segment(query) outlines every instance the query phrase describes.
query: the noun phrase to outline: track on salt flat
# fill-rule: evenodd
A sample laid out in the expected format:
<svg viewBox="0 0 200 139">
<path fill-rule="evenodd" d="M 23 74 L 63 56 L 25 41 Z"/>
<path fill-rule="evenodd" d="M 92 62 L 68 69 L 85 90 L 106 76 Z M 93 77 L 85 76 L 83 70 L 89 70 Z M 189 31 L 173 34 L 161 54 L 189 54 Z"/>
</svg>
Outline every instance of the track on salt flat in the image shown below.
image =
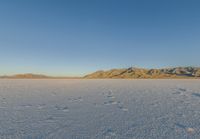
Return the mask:
<svg viewBox="0 0 200 139">
<path fill-rule="evenodd" d="M 0 139 L 28 139 L 32 138 L 41 139 L 51 138 L 68 139 L 176 139 L 200 139 L 200 80 L 151 80 L 114 80 L 110 79 L 102 80 L 53 80 L 10 80 L 4 79 L 0 81 Z"/>
</svg>

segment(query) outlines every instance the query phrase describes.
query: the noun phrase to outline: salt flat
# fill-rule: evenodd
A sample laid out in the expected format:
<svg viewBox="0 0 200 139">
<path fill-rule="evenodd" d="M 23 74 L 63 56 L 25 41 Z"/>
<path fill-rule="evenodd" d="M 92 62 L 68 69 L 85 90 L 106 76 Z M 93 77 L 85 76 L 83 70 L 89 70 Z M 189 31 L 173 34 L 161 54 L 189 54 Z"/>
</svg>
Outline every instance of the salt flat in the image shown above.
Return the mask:
<svg viewBox="0 0 200 139">
<path fill-rule="evenodd" d="M 0 81 L 0 139 L 200 139 L 200 80 L 124 80 L 72 80 L 45 80 L 12 80 L 4 79 Z"/>
</svg>

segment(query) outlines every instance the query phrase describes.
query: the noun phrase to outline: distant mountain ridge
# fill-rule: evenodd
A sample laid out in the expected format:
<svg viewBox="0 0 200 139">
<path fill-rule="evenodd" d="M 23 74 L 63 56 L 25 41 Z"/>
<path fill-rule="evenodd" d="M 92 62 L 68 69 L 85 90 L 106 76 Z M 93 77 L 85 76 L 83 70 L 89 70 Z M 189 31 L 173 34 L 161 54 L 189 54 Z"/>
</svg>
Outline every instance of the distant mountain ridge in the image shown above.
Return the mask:
<svg viewBox="0 0 200 139">
<path fill-rule="evenodd" d="M 0 76 L 1 79 L 105 79 L 109 78 L 120 79 L 149 79 L 176 78 L 200 78 L 200 67 L 180 67 L 170 68 L 152 69 L 138 68 L 134 67 L 130 67 L 130 68 L 117 69 L 113 69 L 105 71 L 101 70 L 87 75 L 83 77 L 56 77 L 39 74 L 25 73 L 27 74 L 18 74 L 10 76 Z"/>
<path fill-rule="evenodd" d="M 40 74 L 36 74 L 29 73 L 25 74 L 18 74 L 10 76 L 0 76 L 0 78 L 17 78 L 15 79 L 22 78 L 29 78 L 27 79 L 31 78 L 29 79 L 40 78 L 52 78 L 49 76 L 44 75 Z"/>
<path fill-rule="evenodd" d="M 98 71 L 91 74 L 85 76 L 84 78 L 88 79 L 103 78 L 129 78 L 138 79 L 142 78 L 146 79 L 150 78 L 154 79 L 155 78 L 200 78 L 200 68 L 198 67 L 179 67 L 171 68 L 153 69 L 149 69 L 141 68 L 129 67 L 131 68 L 119 69 L 113 69 L 105 71 Z"/>
<path fill-rule="evenodd" d="M 41 74 L 37 74 L 28 73 L 24 74 L 18 74 L 10 76 L 0 76 L 1 79 L 77 79 L 81 77 L 57 77 L 49 76 Z"/>
</svg>

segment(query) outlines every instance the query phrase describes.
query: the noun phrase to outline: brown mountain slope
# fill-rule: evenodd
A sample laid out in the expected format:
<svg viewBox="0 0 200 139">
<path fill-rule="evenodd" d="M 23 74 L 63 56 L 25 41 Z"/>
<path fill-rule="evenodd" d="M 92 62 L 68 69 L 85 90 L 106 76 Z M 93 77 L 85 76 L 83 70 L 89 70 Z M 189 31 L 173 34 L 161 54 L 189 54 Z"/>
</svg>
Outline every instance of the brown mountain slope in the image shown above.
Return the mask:
<svg viewBox="0 0 200 139">
<path fill-rule="evenodd" d="M 172 68 L 154 69 L 148 69 L 138 68 L 130 67 L 132 68 L 122 69 L 114 69 L 106 71 L 98 71 L 91 74 L 85 76 L 84 78 L 200 78 L 200 68 L 192 67 L 180 67 Z"/>
</svg>

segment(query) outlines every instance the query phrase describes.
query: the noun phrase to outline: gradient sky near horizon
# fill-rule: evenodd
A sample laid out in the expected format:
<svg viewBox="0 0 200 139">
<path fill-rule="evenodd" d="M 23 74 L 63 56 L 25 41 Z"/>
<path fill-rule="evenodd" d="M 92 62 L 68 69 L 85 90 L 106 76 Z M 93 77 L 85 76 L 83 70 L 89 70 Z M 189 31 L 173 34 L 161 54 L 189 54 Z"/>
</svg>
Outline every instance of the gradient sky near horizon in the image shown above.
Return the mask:
<svg viewBox="0 0 200 139">
<path fill-rule="evenodd" d="M 135 67 L 155 68 L 179 66 L 200 66 L 200 0 L 16 0 L 0 0 L 0 75 L 22 73 L 36 73 L 47 74 L 57 76 L 80 76 L 100 69 L 121 68 L 134 66 Z"/>
</svg>

